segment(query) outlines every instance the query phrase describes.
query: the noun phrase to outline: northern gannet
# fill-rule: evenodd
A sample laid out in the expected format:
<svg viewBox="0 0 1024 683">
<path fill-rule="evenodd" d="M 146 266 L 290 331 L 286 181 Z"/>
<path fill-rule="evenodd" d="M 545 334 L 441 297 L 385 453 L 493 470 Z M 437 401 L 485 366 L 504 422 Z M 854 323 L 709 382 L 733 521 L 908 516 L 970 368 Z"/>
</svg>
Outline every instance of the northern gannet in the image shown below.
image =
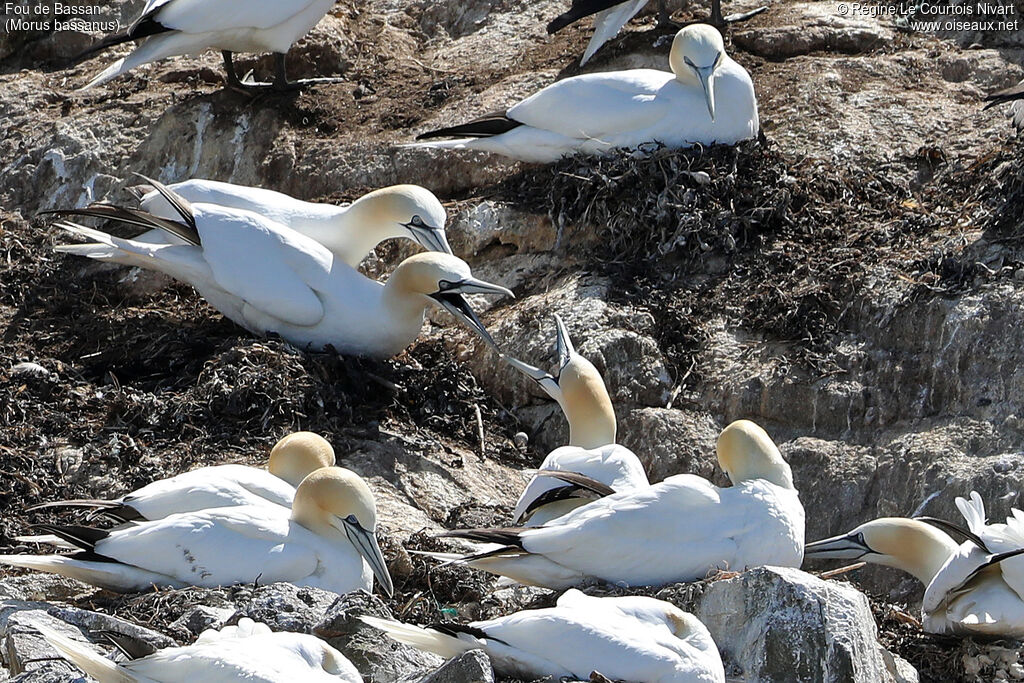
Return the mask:
<svg viewBox="0 0 1024 683">
<path fill-rule="evenodd" d="M 687 25 L 676 34 L 669 57 L 670 72 L 648 69 L 586 74 L 557 81 L 508 109 L 459 125 L 423 133 L 416 140 L 440 137 L 459 137 L 455 140 L 412 143 L 421 146 L 490 151 L 528 162 L 550 162 L 574 153 L 601 154 L 617 148 L 632 148 L 656 141 L 672 148 L 714 143 L 731 144 L 757 136 L 759 128 L 756 99 L 749 73 L 727 55 L 721 33 L 707 24 Z"/>
<path fill-rule="evenodd" d="M 281 90 L 309 84 L 335 81 L 325 78 L 289 81 L 286 74 L 285 57 L 291 46 L 310 31 L 329 11 L 335 0 L 147 0 L 141 14 L 125 32 L 106 37 L 79 57 L 83 58 L 124 42 L 140 41 L 138 46 L 127 56 L 117 60 L 91 80 L 82 91 L 107 82 L 139 66 L 174 56 L 199 53 L 209 49 L 222 50 L 228 85 L 238 88 L 272 87 Z M 273 52 L 275 57 L 276 71 L 274 84 L 258 83 L 240 80 L 234 68 L 232 52 Z"/>
<path fill-rule="evenodd" d="M 374 576 L 385 594 L 393 594 L 392 580 L 374 534 L 377 522 L 376 505 L 370 488 L 357 474 L 339 467 L 326 467 L 309 474 L 297 488 L 291 509 L 263 504 L 216 508 L 172 515 L 160 520 L 138 522 L 109 530 L 81 526 L 41 525 L 36 527 L 77 546 L 81 551 L 68 555 L 0 555 L 0 564 L 55 573 L 118 592 L 136 592 L 155 586 L 179 588 L 187 586 L 216 587 L 258 581 L 269 583 L 282 581 L 343 594 L 356 589 L 372 590 Z"/>
<path fill-rule="evenodd" d="M 153 482 L 116 500 L 73 500 L 45 503 L 26 508 L 32 510 L 65 506 L 90 508 L 94 511 L 90 516 L 104 516 L 120 523 L 163 519 L 172 514 L 197 511 L 213 508 L 260 504 L 270 504 L 291 508 L 296 488 L 312 471 L 335 465 L 335 454 L 331 444 L 318 435 L 310 432 L 297 432 L 288 435 L 277 442 L 270 452 L 267 470 L 236 464 L 219 465 L 199 468 L 176 476 Z M 20 540 L 51 543 L 58 539 L 46 537 L 24 537 Z"/>
<path fill-rule="evenodd" d="M 427 250 L 452 254 L 445 232 L 446 212 L 439 200 L 428 189 L 415 185 L 399 185 L 378 189 L 345 206 L 302 201 L 272 190 L 201 179 L 192 179 L 167 186 L 177 195 L 192 203 L 214 204 L 226 207 L 251 211 L 313 239 L 327 247 L 335 256 L 352 267 L 357 267 L 370 251 L 382 241 L 392 238 L 407 238 L 415 241 Z M 155 188 L 135 188 L 142 209 L 166 219 L 178 219 L 178 214 Z M 160 229 L 147 234 L 143 240 L 149 242 L 174 242 L 175 238 Z"/>
<path fill-rule="evenodd" d="M 1024 549 L 1002 552 L 986 548 L 981 540 L 968 540 L 961 545 L 926 521 L 904 518 L 880 518 L 861 525 L 846 534 L 807 544 L 804 558 L 858 560 L 900 569 L 916 577 L 926 586 L 922 607 L 922 625 L 925 631 L 942 634 L 1005 636 L 1018 638 L 1024 635 L 1024 599 L 1006 582 L 1007 568 L 1012 573 L 1014 560 L 1020 561 Z M 956 525 L 944 524 L 951 529 Z"/>
<path fill-rule="evenodd" d="M 177 211 L 181 221 L 165 219 L 144 211 L 95 203 L 84 209 L 45 212 L 62 216 L 84 216 L 112 219 L 147 228 L 164 230 L 185 242 L 160 244 L 121 238 L 65 220 L 57 226 L 95 241 L 87 244 L 59 245 L 56 250 L 96 259 L 156 270 L 192 285 L 216 310 L 256 335 L 277 334 L 298 347 L 319 350 L 334 349 L 337 353 L 387 357 L 399 353 L 419 336 L 425 311 L 431 305 L 442 307 L 480 335 L 491 347 L 495 344 L 462 295 L 473 293 L 513 295 L 509 289 L 474 278 L 467 263 L 456 257 L 438 252 L 419 253 L 402 262 L 383 285 L 343 262 L 321 243 L 253 212 L 210 204 L 191 204 L 158 182 L 147 179 Z"/>
<path fill-rule="evenodd" d="M 549 677 L 553 680 L 593 680 L 590 673 L 598 672 L 608 679 L 652 683 L 725 683 L 724 668 L 717 648 L 707 628 L 694 616 L 664 601 L 641 596 L 594 598 L 572 589 L 562 595 L 554 608 L 523 611 L 495 619 L 467 624 L 437 624 L 426 628 L 367 616 L 359 617 L 365 622 L 388 633 L 394 640 L 449 658 L 473 649 L 485 650 L 498 673 L 504 677 L 530 680 Z"/>
<path fill-rule="evenodd" d="M 1012 119 L 1014 127 L 1019 131 L 1024 131 L 1024 81 L 1022 81 L 1015 86 L 988 95 L 984 99 L 990 102 L 984 107 L 987 109 L 1005 103 L 1012 102 L 1008 115 Z"/>
<path fill-rule="evenodd" d="M 691 474 L 675 475 L 644 489 L 608 495 L 576 509 L 542 527 L 522 529 L 467 529 L 442 534 L 500 545 L 455 560 L 522 583 L 556 589 L 569 587 L 591 578 L 626 586 L 657 585 L 702 579 L 715 568 L 736 570 L 763 565 L 798 567 L 803 558 L 804 511 L 793 484 L 790 468 L 764 430 L 752 422 L 741 420 L 730 424 L 717 439 L 718 461 L 734 485 L 723 489 L 702 478 Z"/>
<path fill-rule="evenodd" d="M 534 526 L 543 524 L 589 502 L 594 494 L 601 495 L 644 488 L 649 485 L 643 465 L 631 450 L 616 444 L 616 420 L 613 406 L 601 375 L 591 362 L 576 352 L 563 321 L 556 313 L 556 352 L 558 372 L 554 375 L 506 355 L 505 360 L 536 382 L 552 398 L 559 404 L 569 424 L 569 444 L 550 452 L 517 501 L 513 515 L 513 523 Z M 572 474 L 583 475 L 584 479 L 573 479 Z"/>
<path fill-rule="evenodd" d="M 603 44 L 618 34 L 623 26 L 648 4 L 648 0 L 577 0 L 573 1 L 570 9 L 550 22 L 547 27 L 547 33 L 553 34 L 565 27 L 585 17 L 594 15 L 594 33 L 579 64 L 584 65 Z M 708 21 L 712 26 L 723 27 L 727 24 L 746 20 L 766 10 L 766 6 L 744 13 L 723 17 L 721 13 L 721 0 L 712 0 L 711 16 Z M 669 14 L 664 0 L 659 0 L 659 24 L 669 24 Z"/>
<path fill-rule="evenodd" d="M 128 661 L 116 662 L 98 654 L 88 646 L 42 624 L 34 626 L 61 655 L 100 683 L 142 683 L 192 681 L 207 683 L 247 682 L 252 683 L 292 683 L 296 681 L 362 683 L 361 675 L 344 655 L 324 641 L 312 635 L 288 632 L 273 633 L 266 625 L 243 617 L 236 626 L 225 626 L 219 631 L 211 629 L 204 631 L 192 645 L 155 650 L 150 646 L 118 634 L 109 634 L 109 638 L 129 657 Z"/>
</svg>

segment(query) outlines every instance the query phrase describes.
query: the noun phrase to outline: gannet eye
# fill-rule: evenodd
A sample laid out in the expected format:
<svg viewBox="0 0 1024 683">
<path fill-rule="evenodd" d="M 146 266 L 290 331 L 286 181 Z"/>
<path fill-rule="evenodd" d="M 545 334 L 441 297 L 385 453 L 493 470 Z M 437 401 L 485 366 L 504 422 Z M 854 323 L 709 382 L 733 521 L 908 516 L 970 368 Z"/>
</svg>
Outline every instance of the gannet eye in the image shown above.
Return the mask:
<svg viewBox="0 0 1024 683">
<path fill-rule="evenodd" d="M 419 215 L 414 215 L 411 220 L 411 224 L 416 227 L 424 227 L 425 225 L 423 221 Z"/>
<path fill-rule="evenodd" d="M 697 68 L 695 64 L 691 61 L 689 57 L 684 55 L 683 59 L 686 64 L 692 68 L 695 69 Z"/>
</svg>

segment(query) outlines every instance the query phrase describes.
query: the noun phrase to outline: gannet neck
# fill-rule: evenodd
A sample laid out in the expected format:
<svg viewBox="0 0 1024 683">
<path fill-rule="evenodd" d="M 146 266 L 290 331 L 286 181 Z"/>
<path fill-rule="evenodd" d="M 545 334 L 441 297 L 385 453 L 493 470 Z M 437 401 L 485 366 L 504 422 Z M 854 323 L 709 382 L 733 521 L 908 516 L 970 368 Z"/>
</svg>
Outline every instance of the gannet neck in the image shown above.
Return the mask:
<svg viewBox="0 0 1024 683">
<path fill-rule="evenodd" d="M 428 190 L 416 185 L 397 185 L 376 190 L 359 198 L 337 217 L 331 237 L 319 240 L 330 248 L 343 247 L 354 253 L 366 254 L 384 240 L 403 237 L 414 240 L 429 250 L 452 253 L 444 235 L 446 212 L 438 199 Z"/>
<path fill-rule="evenodd" d="M 747 420 L 738 420 L 727 426 L 720 435 L 717 442 L 717 452 L 719 463 L 734 485 L 747 480 L 762 479 L 785 488 L 794 489 L 791 470 L 775 444 L 764 430 L 756 424 Z"/>
<path fill-rule="evenodd" d="M 268 465 L 269 472 L 296 487 L 311 473 L 321 468 L 333 466 L 335 462 L 335 453 L 331 444 L 317 434 L 309 432 L 298 432 L 287 435 L 276 443 L 270 454 Z"/>
<path fill-rule="evenodd" d="M 591 449 L 615 443 L 616 437 L 616 418 L 613 406 L 602 377 L 594 365 L 587 359 L 573 352 L 568 364 L 560 370 L 558 380 L 559 395 L 552 396 L 559 402 L 569 424 L 570 433 L 568 445 Z"/>
<path fill-rule="evenodd" d="M 929 524 L 914 519 L 898 518 L 881 518 L 862 525 L 850 533 L 862 533 L 865 543 L 873 553 L 868 559 L 872 562 L 900 569 L 913 575 L 927 586 L 953 553 L 957 552 L 958 546 L 948 535 Z"/>
</svg>

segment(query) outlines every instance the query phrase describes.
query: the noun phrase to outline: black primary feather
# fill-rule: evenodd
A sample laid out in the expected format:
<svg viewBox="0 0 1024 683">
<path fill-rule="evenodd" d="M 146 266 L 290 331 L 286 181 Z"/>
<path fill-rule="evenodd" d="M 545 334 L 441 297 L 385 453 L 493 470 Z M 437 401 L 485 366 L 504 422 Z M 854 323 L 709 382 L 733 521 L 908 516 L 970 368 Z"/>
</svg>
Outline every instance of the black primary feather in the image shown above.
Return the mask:
<svg viewBox="0 0 1024 683">
<path fill-rule="evenodd" d="M 960 525 L 942 519 L 926 516 L 919 516 L 914 519 L 928 523 L 948 533 L 953 533 L 958 534 L 969 540 L 987 553 L 991 552 L 983 540 L 977 535 Z"/>
<path fill-rule="evenodd" d="M 442 622 L 429 624 L 428 628 L 456 638 L 461 634 L 467 634 L 482 640 L 491 640 L 508 646 L 507 642 L 498 638 L 489 635 L 483 630 L 475 626 L 446 622 Z"/>
<path fill-rule="evenodd" d="M 584 497 L 588 492 L 587 490 L 572 484 L 545 491 L 530 503 L 519 519 L 521 520 L 526 518 L 534 511 L 546 505 L 557 502 L 574 498 L 579 499 Z"/>
<path fill-rule="evenodd" d="M 484 542 L 492 542 L 514 547 L 522 548 L 522 542 L 518 535 L 523 529 L 509 528 L 476 528 L 472 529 L 454 530 L 439 534 L 438 537 L 447 537 L 464 538 Z"/>
<path fill-rule="evenodd" d="M 545 470 L 539 470 L 536 475 L 559 479 L 580 488 L 594 493 L 601 497 L 614 494 L 615 490 L 602 482 L 581 473 L 569 471 Z"/>
<path fill-rule="evenodd" d="M 73 545 L 87 551 L 94 551 L 96 543 L 108 537 L 110 533 L 106 530 L 83 526 L 69 525 L 40 524 L 31 526 L 31 528 L 50 533 Z"/>
<path fill-rule="evenodd" d="M 506 112 L 493 112 L 467 122 L 455 126 L 438 129 L 417 135 L 416 140 L 423 140 L 441 137 L 491 137 L 508 132 L 522 125 L 524 125 L 507 117 Z"/>
<path fill-rule="evenodd" d="M 984 108 L 987 109 L 1008 102 L 1016 100 L 1024 99 L 1024 80 L 1017 85 L 988 95 L 982 98 L 990 103 Z"/>
<path fill-rule="evenodd" d="M 140 638 L 119 632 L 109 631 L 101 631 L 102 636 L 119 650 L 127 657 L 132 660 L 144 658 L 157 652 L 158 648 Z"/>
<path fill-rule="evenodd" d="M 73 499 L 69 500 L 44 503 L 26 507 L 24 511 L 29 512 L 45 509 L 65 507 L 83 507 L 91 509 L 88 515 L 87 520 L 100 516 L 122 523 L 134 521 L 144 521 L 144 517 L 132 507 L 122 502 L 86 499 Z"/>
<path fill-rule="evenodd" d="M 612 7 L 619 4 L 622 4 L 623 0 L 573 0 L 570 10 L 557 17 L 550 22 L 547 27 L 547 32 L 551 34 L 555 33 L 565 27 L 581 19 Z"/>
<path fill-rule="evenodd" d="M 201 246 L 201 241 L 197 230 L 193 227 L 177 221 L 162 218 L 141 210 L 119 207 L 113 205 L 101 203 L 94 203 L 83 209 L 41 211 L 39 215 L 78 216 L 115 220 L 147 229 L 160 229 L 174 235 L 193 246 Z"/>
<path fill-rule="evenodd" d="M 189 202 L 166 186 L 159 182 L 139 173 L 134 173 L 139 177 L 145 180 L 171 204 L 175 211 L 179 214 L 186 224 L 196 231 L 196 223 L 193 210 Z M 198 232 L 196 236 L 198 241 Z"/>
<path fill-rule="evenodd" d="M 75 64 L 91 56 L 108 48 L 128 42 L 137 41 L 145 38 L 174 30 L 159 23 L 155 17 L 167 3 L 138 18 L 125 32 L 108 36 L 73 57 L 71 63 Z"/>
</svg>

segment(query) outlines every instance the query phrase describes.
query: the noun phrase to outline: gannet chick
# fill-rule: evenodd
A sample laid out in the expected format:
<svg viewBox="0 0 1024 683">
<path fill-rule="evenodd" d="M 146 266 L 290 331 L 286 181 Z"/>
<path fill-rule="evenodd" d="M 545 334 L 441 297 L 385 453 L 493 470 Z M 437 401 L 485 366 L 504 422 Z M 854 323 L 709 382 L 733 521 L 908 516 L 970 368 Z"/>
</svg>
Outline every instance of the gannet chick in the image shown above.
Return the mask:
<svg viewBox="0 0 1024 683">
<path fill-rule="evenodd" d="M 412 239 L 427 250 L 452 254 L 445 232 L 446 212 L 439 200 L 428 189 L 415 185 L 398 185 L 375 190 L 346 206 L 307 202 L 270 190 L 202 179 L 194 179 L 167 186 L 177 195 L 192 203 L 214 204 L 226 207 L 251 211 L 283 225 L 324 245 L 341 261 L 355 268 L 382 241 L 393 238 Z M 139 189 L 140 208 L 163 218 L 174 220 L 180 216 L 156 189 L 143 186 Z M 143 241 L 160 243 L 175 242 L 175 238 L 159 229 L 139 238 Z"/>
<path fill-rule="evenodd" d="M 525 584 L 557 589 L 569 587 L 591 578 L 626 586 L 654 586 L 701 579 L 714 569 L 740 570 L 763 565 L 799 567 L 803 556 L 804 512 L 793 484 L 790 468 L 764 430 L 752 422 L 741 420 L 730 424 L 717 439 L 718 461 L 734 485 L 723 489 L 702 478 L 691 474 L 675 475 L 644 489 L 608 495 L 576 509 L 542 527 L 522 529 L 470 529 L 442 534 L 502 545 L 456 560 Z"/>
<path fill-rule="evenodd" d="M 41 525 L 36 527 L 77 546 L 81 551 L 70 555 L 0 555 L 0 564 L 56 573 L 114 591 L 135 592 L 155 586 L 179 588 L 187 586 L 215 587 L 259 581 L 266 583 L 284 581 L 343 594 L 356 589 L 372 590 L 374 576 L 387 596 L 394 592 L 391 578 L 374 534 L 377 522 L 376 505 L 370 488 L 357 474 L 339 467 L 324 467 L 308 475 L 297 488 L 291 509 L 262 504 L 215 508 L 172 515 L 160 520 L 139 522 L 109 530 L 81 526 Z"/>
<path fill-rule="evenodd" d="M 1022 81 L 1015 86 L 988 95 L 984 99 L 989 102 L 983 109 L 988 109 L 1005 103 L 1012 102 L 1009 110 L 1008 115 L 1012 120 L 1014 127 L 1019 131 L 1024 131 L 1024 81 Z"/>
<path fill-rule="evenodd" d="M 286 74 L 285 57 L 291 46 L 312 29 L 334 4 L 334 0 L 147 0 L 141 14 L 124 33 L 108 36 L 83 54 L 82 58 L 122 43 L 135 41 L 140 43 L 131 54 L 116 61 L 92 79 L 82 91 L 107 82 L 139 66 L 174 56 L 200 53 L 208 49 L 222 50 L 228 85 L 237 88 L 253 88 L 268 87 L 283 90 L 320 82 L 332 82 L 336 80 L 326 78 L 289 81 Z M 232 52 L 274 52 L 276 69 L 275 82 L 271 84 L 240 80 L 233 67 Z"/>
<path fill-rule="evenodd" d="M 153 482 L 118 499 L 110 500 L 71 500 L 46 503 L 29 507 L 28 511 L 57 507 L 82 507 L 92 509 L 95 515 L 103 516 L 120 523 L 163 519 L 172 514 L 222 507 L 263 504 L 291 507 L 296 488 L 312 471 L 335 465 L 335 453 L 330 443 L 318 435 L 310 432 L 298 432 L 287 435 L 277 442 L 270 453 L 267 470 L 236 464 L 203 467 L 169 478 Z M 57 539 L 23 536 L 24 541 L 51 542 Z"/>
<path fill-rule="evenodd" d="M 571 8 L 550 22 L 547 27 L 547 33 L 552 34 L 573 23 L 588 16 L 594 15 L 594 33 L 579 64 L 584 65 L 604 43 L 616 36 L 623 26 L 648 4 L 648 0 L 629 0 L 625 2 L 618 0 L 573 0 Z M 746 20 L 766 10 L 766 6 L 744 13 L 723 17 L 721 13 L 721 0 L 712 0 L 712 10 L 709 23 L 720 28 L 727 24 Z M 664 0 L 659 0 L 659 24 L 669 24 L 669 14 Z"/>
<path fill-rule="evenodd" d="M 598 155 L 620 148 L 635 148 L 645 143 L 659 142 L 671 148 L 688 147 L 697 144 L 733 144 L 756 136 L 759 129 L 756 98 L 749 74 L 726 54 L 722 35 L 714 28 L 702 23 L 683 27 L 675 37 L 669 57 L 670 72 L 646 69 L 586 74 L 559 80 L 503 112 L 490 114 L 470 122 L 421 134 L 417 140 L 441 137 L 459 137 L 451 141 L 413 143 L 418 146 L 484 150 L 524 161 L 547 163 L 575 153 Z"/>
<path fill-rule="evenodd" d="M 1023 636 L 1024 632 L 1024 601 L 1004 580 L 1001 569 L 1006 560 L 1017 557 L 1017 553 L 993 553 L 971 541 L 959 545 L 947 535 L 924 521 L 904 518 L 881 518 L 862 524 L 847 534 L 807 544 L 804 558 L 858 560 L 897 568 L 913 575 L 926 586 L 922 607 L 922 624 L 925 631 L 939 634 Z"/>
<path fill-rule="evenodd" d="M 465 625 L 445 623 L 426 628 L 362 615 L 361 620 L 386 632 L 397 641 L 449 658 L 473 649 L 480 649 L 487 653 L 497 673 L 504 677 L 528 680 L 548 677 L 552 680 L 591 680 L 591 672 L 598 672 L 609 679 L 650 683 L 725 683 L 724 668 L 717 648 L 707 628 L 694 616 L 666 602 L 647 597 L 594 598 L 573 589 L 559 597 L 555 608 L 522 611 L 504 617 Z"/>
<path fill-rule="evenodd" d="M 635 454 L 627 448 L 615 444 L 616 422 L 614 410 L 602 377 L 592 363 L 576 352 L 563 320 L 555 313 L 557 374 L 553 375 L 514 358 L 504 356 L 505 360 L 536 382 L 552 398 L 558 402 L 569 424 L 570 433 L 568 445 L 554 450 L 545 458 L 539 470 L 518 499 L 513 515 L 513 523 L 531 526 L 541 525 L 591 501 L 593 497 L 650 486 L 643 466 Z M 584 476 L 564 479 L 565 473 Z"/>
<path fill-rule="evenodd" d="M 193 645 L 155 650 L 147 644 L 116 633 L 108 635 L 130 659 L 119 663 L 101 656 L 88 646 L 42 624 L 34 626 L 58 653 L 100 683 L 140 683 L 194 681 L 209 683 L 245 682 L 250 683 L 291 683 L 298 681 L 362 683 L 360 674 L 344 655 L 324 641 L 312 635 L 287 632 L 274 633 L 265 625 L 245 617 L 235 626 L 226 626 L 220 631 L 210 629 L 202 633 Z"/>
<path fill-rule="evenodd" d="M 85 209 L 49 212 L 57 215 L 108 218 L 170 233 L 186 243 L 156 244 L 121 238 L 68 221 L 58 222 L 58 227 L 92 239 L 94 243 L 57 246 L 58 251 L 159 271 L 193 286 L 215 309 L 256 335 L 277 334 L 298 347 L 316 350 L 332 350 L 344 354 L 391 357 L 414 341 L 421 329 L 426 308 L 431 305 L 446 309 L 494 347 L 494 342 L 463 296 L 472 293 L 513 295 L 509 289 L 474 278 L 468 265 L 457 257 L 436 252 L 416 254 L 402 262 L 383 286 L 340 260 L 323 244 L 253 212 L 211 204 L 191 204 L 158 182 L 147 179 L 179 213 L 180 221 L 168 220 L 143 211 L 95 203 Z"/>
</svg>

